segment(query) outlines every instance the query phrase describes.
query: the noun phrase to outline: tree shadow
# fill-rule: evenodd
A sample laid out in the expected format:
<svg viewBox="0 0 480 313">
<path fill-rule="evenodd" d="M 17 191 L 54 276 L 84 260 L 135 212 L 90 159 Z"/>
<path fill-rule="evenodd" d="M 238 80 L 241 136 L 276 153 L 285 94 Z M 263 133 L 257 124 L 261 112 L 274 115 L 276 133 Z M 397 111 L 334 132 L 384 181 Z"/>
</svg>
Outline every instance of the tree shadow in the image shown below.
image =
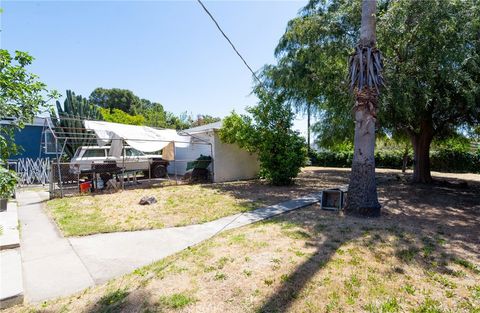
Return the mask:
<svg viewBox="0 0 480 313">
<path fill-rule="evenodd" d="M 206 184 L 200 185 L 204 188 L 213 189 L 222 193 L 228 194 L 246 203 L 253 203 L 259 206 L 273 205 L 285 201 L 321 191 L 321 190 L 340 186 L 348 183 L 349 176 L 349 171 L 342 171 L 326 169 L 306 169 L 294 180 L 294 184 L 287 186 L 274 186 L 269 184 L 265 181 L 260 179 L 232 182 Z"/>
<path fill-rule="evenodd" d="M 437 275 L 457 275 L 449 266 L 453 263 L 461 264 L 465 260 L 473 260 L 474 264 L 479 262 L 480 241 L 478 235 L 480 231 L 480 184 L 470 180 L 468 188 L 458 180 L 448 184 L 441 183 L 420 186 L 399 182 L 395 179 L 381 180 L 378 188 L 380 200 L 383 206 L 382 218 L 374 219 L 362 219 L 318 211 L 319 216 L 328 214 L 330 223 L 318 234 L 306 243 L 316 249 L 312 256 L 298 266 L 281 285 L 261 306 L 258 312 L 287 312 L 299 297 L 312 278 L 324 268 L 342 245 L 358 239 L 381 258 L 381 253 L 376 247 L 385 243 L 384 238 L 393 237 L 395 239 L 392 245 L 394 255 L 405 267 L 413 263 L 423 269 L 427 276 L 444 284 L 449 281 Z M 320 225 L 312 225 L 312 221 L 320 220 L 313 215 L 305 220 L 295 220 L 296 211 L 275 219 L 279 222 L 286 221 L 295 223 L 307 231 L 314 232 Z M 391 270 L 402 274 L 404 269 L 400 267 Z M 328 296 L 318 294 L 318 298 Z"/>
</svg>

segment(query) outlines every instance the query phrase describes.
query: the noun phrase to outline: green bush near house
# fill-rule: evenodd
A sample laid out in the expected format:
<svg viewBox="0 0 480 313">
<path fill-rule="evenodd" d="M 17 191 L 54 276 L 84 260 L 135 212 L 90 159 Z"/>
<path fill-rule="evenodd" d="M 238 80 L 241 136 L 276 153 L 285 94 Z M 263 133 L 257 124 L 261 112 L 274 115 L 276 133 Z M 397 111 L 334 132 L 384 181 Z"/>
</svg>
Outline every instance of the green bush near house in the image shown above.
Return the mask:
<svg viewBox="0 0 480 313">
<path fill-rule="evenodd" d="M 8 199 L 13 193 L 17 184 L 18 179 L 16 173 L 2 166 L 0 166 L 0 199 Z"/>
</svg>

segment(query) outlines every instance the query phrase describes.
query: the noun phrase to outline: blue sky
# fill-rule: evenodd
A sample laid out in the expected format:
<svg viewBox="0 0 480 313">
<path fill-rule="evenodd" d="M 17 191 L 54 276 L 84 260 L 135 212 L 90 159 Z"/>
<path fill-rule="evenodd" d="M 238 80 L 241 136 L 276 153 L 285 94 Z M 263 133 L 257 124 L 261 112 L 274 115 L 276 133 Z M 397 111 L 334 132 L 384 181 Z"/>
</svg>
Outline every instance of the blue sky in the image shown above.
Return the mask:
<svg viewBox="0 0 480 313">
<path fill-rule="evenodd" d="M 245 106 L 256 104 L 256 97 L 251 94 L 252 76 L 196 1 L 2 1 L 0 5 L 4 11 L 1 15 L 1 48 L 26 51 L 32 54 L 36 59 L 30 70 L 38 75 L 51 88 L 63 93 L 67 88 L 87 97 L 95 87 L 130 89 L 140 97 L 162 103 L 167 110 L 178 114 L 185 111 L 194 114 L 207 114 L 223 117 L 233 110 L 243 113 Z M 300 1 L 203 1 L 254 70 L 275 61 L 273 51 L 287 24 L 307 2 Z M 303 121 L 296 121 L 297 128 L 304 130 Z"/>
</svg>

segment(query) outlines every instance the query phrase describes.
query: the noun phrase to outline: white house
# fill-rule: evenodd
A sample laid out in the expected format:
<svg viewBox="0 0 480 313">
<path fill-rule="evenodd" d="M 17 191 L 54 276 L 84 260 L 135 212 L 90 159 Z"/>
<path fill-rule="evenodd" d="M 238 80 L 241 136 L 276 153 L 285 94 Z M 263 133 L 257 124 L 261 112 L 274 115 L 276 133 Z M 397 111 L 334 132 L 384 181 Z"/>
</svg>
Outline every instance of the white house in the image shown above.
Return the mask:
<svg viewBox="0 0 480 313">
<path fill-rule="evenodd" d="M 220 140 L 218 132 L 222 125 L 222 121 L 214 123 L 208 124 L 182 131 L 179 135 L 186 135 L 191 137 L 191 144 L 186 147 L 177 147 L 175 150 L 176 159 L 174 163 L 169 166 L 168 170 L 170 174 L 176 170 L 178 174 L 183 175 L 186 170 L 186 163 L 196 159 L 201 155 L 212 156 L 214 163 L 208 168 L 214 173 L 213 178 L 213 182 L 221 182 L 248 179 L 253 179 L 258 175 L 259 169 L 259 162 L 257 156 L 246 151 L 235 144 L 226 144 Z"/>
</svg>

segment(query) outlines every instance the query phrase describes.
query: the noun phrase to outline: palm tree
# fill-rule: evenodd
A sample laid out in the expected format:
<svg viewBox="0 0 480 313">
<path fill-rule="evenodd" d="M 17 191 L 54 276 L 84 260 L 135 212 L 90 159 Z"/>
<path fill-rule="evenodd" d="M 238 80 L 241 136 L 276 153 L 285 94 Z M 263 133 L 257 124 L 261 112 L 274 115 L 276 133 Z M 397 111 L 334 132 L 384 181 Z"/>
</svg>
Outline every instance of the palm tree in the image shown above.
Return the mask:
<svg viewBox="0 0 480 313">
<path fill-rule="evenodd" d="M 377 105 L 379 90 L 383 85 L 381 52 L 376 48 L 376 17 L 376 0 L 362 0 L 360 39 L 349 59 L 349 77 L 350 87 L 355 97 L 354 112 L 355 131 L 354 142 L 354 153 L 346 207 L 345 210 L 347 214 L 363 216 L 379 216 L 381 207 L 378 201 L 375 176 L 375 164 L 374 155 Z"/>
</svg>

